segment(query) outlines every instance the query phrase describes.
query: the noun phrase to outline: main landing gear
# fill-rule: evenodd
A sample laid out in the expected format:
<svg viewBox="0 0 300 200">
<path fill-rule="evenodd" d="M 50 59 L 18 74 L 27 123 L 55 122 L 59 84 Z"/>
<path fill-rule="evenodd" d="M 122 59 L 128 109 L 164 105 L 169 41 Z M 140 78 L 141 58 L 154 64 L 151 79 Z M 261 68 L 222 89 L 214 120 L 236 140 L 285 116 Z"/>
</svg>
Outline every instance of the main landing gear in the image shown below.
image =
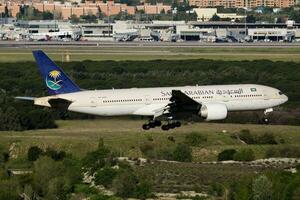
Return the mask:
<svg viewBox="0 0 300 200">
<path fill-rule="evenodd" d="M 151 120 L 148 122 L 149 123 L 143 124 L 142 128 L 145 130 L 147 130 L 152 129 L 150 128 L 160 127 L 162 123 L 160 122 L 162 121 Z"/>
<path fill-rule="evenodd" d="M 170 130 L 168 129 L 173 129 L 181 126 L 181 123 L 178 121 L 170 121 L 166 124 L 162 125 L 161 121 L 151 120 L 147 123 L 145 125 L 144 123 L 142 127 L 144 130 L 148 130 L 152 128 L 159 127 L 161 126 L 161 129 L 165 131 Z"/>
<path fill-rule="evenodd" d="M 168 131 L 169 129 L 173 129 L 181 126 L 181 123 L 178 121 L 172 121 L 174 122 L 170 122 L 166 124 L 162 125 L 161 129 L 165 131 Z"/>
</svg>

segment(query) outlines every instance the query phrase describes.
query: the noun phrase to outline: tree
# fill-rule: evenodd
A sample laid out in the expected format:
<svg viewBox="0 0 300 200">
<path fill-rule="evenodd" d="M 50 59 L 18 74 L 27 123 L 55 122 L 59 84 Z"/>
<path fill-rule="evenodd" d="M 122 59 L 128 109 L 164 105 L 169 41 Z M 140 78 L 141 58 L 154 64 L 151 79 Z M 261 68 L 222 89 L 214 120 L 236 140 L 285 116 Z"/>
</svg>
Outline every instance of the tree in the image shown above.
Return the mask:
<svg viewBox="0 0 300 200">
<path fill-rule="evenodd" d="M 46 195 L 48 192 L 48 184 L 50 180 L 56 177 L 63 176 L 64 174 L 62 169 L 62 165 L 60 162 L 56 162 L 52 159 L 46 156 L 44 156 L 40 158 L 34 163 L 34 169 L 33 180 L 35 191 L 36 191 L 41 195 Z"/>
<path fill-rule="evenodd" d="M 14 107 L 10 106 L 11 107 L 8 107 L 3 115 L 2 122 L 3 120 L 3 129 L 1 130 L 15 130 L 17 131 L 22 130 L 21 124 L 20 121 L 20 116 L 16 109 Z"/>
<path fill-rule="evenodd" d="M 99 169 L 103 168 L 105 166 L 106 162 L 110 156 L 110 152 L 111 153 L 109 149 L 105 147 L 98 149 L 95 151 L 87 153 L 87 154 L 83 160 L 83 163 L 85 167 L 89 169 L 91 173 L 92 173 L 98 170 Z"/>
<path fill-rule="evenodd" d="M 110 186 L 112 183 L 118 172 L 117 171 L 117 170 L 110 167 L 104 167 L 103 169 L 99 169 L 96 173 L 95 178 L 95 183 L 98 185 L 102 185 L 106 187 Z"/>
<path fill-rule="evenodd" d="M 293 20 L 298 23 L 300 22 L 300 13 L 298 9 L 297 11 L 295 10 L 291 12 L 290 11 L 289 18 L 289 19 Z"/>
<path fill-rule="evenodd" d="M 173 159 L 176 161 L 185 162 L 191 162 L 192 160 L 192 150 L 188 145 L 184 144 L 178 144 L 174 151 L 173 155 Z"/>
<path fill-rule="evenodd" d="M 74 24 L 78 24 L 80 22 L 80 18 L 79 18 L 75 15 L 71 15 L 70 20 L 71 23 Z"/>
<path fill-rule="evenodd" d="M 27 153 L 27 157 L 28 161 L 33 161 L 31 162 L 35 161 L 42 155 L 43 151 L 43 150 L 36 146 L 33 146 L 29 148 Z"/>
<path fill-rule="evenodd" d="M 143 183 L 138 184 L 136 189 L 135 194 L 134 196 L 139 199 L 143 199 L 142 200 L 152 197 L 153 193 L 152 195 L 152 185 L 150 183 L 146 182 L 141 182 Z"/>
<path fill-rule="evenodd" d="M 17 182 L 17 181 L 9 179 L 0 179 L 0 199 L 7 200 L 18 200 L 19 198 L 19 194 L 21 191 Z"/>
<path fill-rule="evenodd" d="M 210 20 L 211 21 L 220 21 L 221 18 L 216 14 L 214 14 Z"/>
<path fill-rule="evenodd" d="M 48 184 L 47 194 L 46 195 L 46 199 L 53 200 L 58 200 L 56 199 L 62 200 L 66 200 L 67 198 L 67 194 L 71 191 L 71 187 L 72 187 L 69 181 L 69 180 L 64 177 L 56 177 L 52 179 L 51 179 Z"/>
<path fill-rule="evenodd" d="M 53 13 L 52 13 L 48 11 L 44 11 L 42 14 L 42 19 L 45 20 L 53 20 L 54 18 L 54 17 Z"/>
<path fill-rule="evenodd" d="M 247 15 L 246 20 L 247 23 L 255 23 L 256 22 L 256 18 L 252 15 Z"/>
<path fill-rule="evenodd" d="M 40 109 L 36 109 L 29 112 L 27 117 L 30 119 L 30 127 L 28 127 L 26 128 L 32 129 L 36 129 L 51 128 L 55 128 L 58 126 L 55 124 L 55 120 L 53 116 L 49 111 Z"/>
<path fill-rule="evenodd" d="M 264 175 L 260 175 L 262 176 L 257 177 L 254 181 L 252 185 L 252 192 L 253 200 L 271 200 L 272 198 L 272 192 L 273 194 L 272 186 L 272 182 Z"/>
<path fill-rule="evenodd" d="M 131 169 L 127 169 L 120 173 L 116 176 L 116 177 L 113 182 L 112 187 L 115 193 L 119 196 L 125 198 L 132 197 L 134 194 L 136 190 L 138 181 L 137 177 L 134 174 Z"/>
</svg>

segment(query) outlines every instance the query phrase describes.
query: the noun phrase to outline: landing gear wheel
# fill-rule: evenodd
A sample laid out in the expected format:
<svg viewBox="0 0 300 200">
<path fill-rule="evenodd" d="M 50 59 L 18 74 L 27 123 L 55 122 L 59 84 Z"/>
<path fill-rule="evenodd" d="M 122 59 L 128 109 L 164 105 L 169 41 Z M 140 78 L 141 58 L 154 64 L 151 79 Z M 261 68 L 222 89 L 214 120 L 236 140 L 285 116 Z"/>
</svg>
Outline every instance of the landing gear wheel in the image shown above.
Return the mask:
<svg viewBox="0 0 300 200">
<path fill-rule="evenodd" d="M 168 124 L 169 128 L 172 129 L 176 128 L 175 123 L 172 123 Z"/>
<path fill-rule="evenodd" d="M 150 122 L 152 123 L 149 123 L 149 127 L 151 128 L 155 128 L 155 126 L 156 126 L 154 122 Z"/>
<path fill-rule="evenodd" d="M 150 129 L 150 125 L 148 124 L 143 124 L 142 128 L 145 130 L 149 130 Z"/>
<path fill-rule="evenodd" d="M 262 117 L 262 123 L 266 124 L 270 124 L 268 123 L 270 122 L 268 118 L 264 117 L 263 119 Z"/>
<path fill-rule="evenodd" d="M 167 131 L 170 129 L 169 125 L 165 124 L 167 125 L 162 125 L 161 128 L 162 130 Z"/>
<path fill-rule="evenodd" d="M 162 125 L 161 121 L 154 121 L 154 123 L 156 127 L 160 127 Z"/>
<path fill-rule="evenodd" d="M 181 123 L 178 121 L 174 123 L 175 127 L 181 127 Z"/>
</svg>

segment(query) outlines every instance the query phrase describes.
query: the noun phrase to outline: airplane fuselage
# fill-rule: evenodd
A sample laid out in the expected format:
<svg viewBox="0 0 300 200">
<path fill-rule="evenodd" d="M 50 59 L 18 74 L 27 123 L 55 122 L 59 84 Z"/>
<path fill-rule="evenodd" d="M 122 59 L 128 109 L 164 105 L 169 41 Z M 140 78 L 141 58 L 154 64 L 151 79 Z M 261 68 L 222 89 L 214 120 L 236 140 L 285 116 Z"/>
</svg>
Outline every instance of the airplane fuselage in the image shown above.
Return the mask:
<svg viewBox="0 0 300 200">
<path fill-rule="evenodd" d="M 283 94 L 278 90 L 267 86 L 252 84 L 238 84 L 236 85 L 222 85 L 200 86 L 168 87 L 146 88 L 117 89 L 103 90 L 90 90 L 58 95 L 39 98 L 35 99 L 35 104 L 38 105 L 47 106 L 48 102 L 47 101 L 52 98 L 58 98 L 65 99 L 72 102 L 68 108 L 71 111 L 96 115 L 105 116 L 134 115 L 153 116 L 157 110 L 167 105 L 170 101 L 172 90 L 179 90 L 195 101 L 203 105 L 211 103 L 225 104 L 228 111 L 262 110 L 274 107 L 284 103 L 288 100 L 287 96 Z"/>
</svg>

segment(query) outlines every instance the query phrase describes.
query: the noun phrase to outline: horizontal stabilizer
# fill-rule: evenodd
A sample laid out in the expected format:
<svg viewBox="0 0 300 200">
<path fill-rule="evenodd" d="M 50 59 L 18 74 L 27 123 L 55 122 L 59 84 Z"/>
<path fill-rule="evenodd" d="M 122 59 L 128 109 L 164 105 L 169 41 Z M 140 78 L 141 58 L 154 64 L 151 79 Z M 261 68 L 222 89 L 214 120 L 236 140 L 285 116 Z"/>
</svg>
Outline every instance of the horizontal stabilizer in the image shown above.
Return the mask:
<svg viewBox="0 0 300 200">
<path fill-rule="evenodd" d="M 30 101 L 34 101 L 35 99 L 35 97 L 25 97 L 17 96 L 19 97 L 15 97 L 15 99 L 22 100 Z"/>
</svg>

